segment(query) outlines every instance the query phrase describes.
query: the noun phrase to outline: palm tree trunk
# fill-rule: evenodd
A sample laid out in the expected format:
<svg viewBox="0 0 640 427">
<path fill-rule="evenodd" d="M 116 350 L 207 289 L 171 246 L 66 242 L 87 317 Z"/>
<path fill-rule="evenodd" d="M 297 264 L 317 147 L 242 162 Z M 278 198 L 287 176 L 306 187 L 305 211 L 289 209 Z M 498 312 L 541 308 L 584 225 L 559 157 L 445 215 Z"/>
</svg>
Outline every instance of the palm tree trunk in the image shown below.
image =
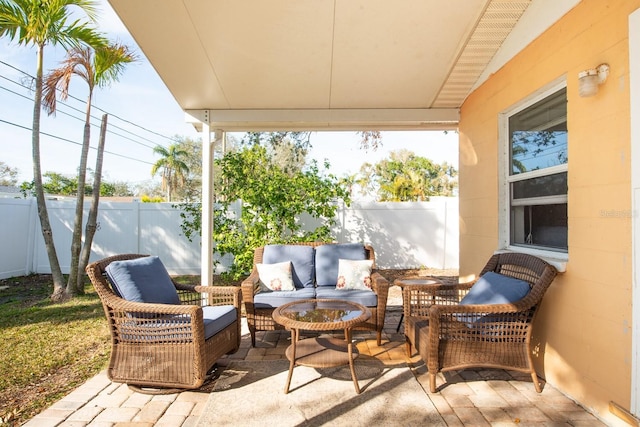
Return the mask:
<svg viewBox="0 0 640 427">
<path fill-rule="evenodd" d="M 103 157 L 105 144 L 108 115 L 103 113 L 97 153 L 92 199 L 85 228 L 85 241 L 80 256 L 79 270 L 77 286 L 79 287 L 83 286 L 83 274 L 89 261 L 93 238 L 97 229 L 97 219 L 99 204 Z"/>
<path fill-rule="evenodd" d="M 52 230 L 49 219 L 42 180 L 40 153 L 40 121 L 42 97 L 43 73 L 43 53 L 44 45 L 37 45 L 37 66 L 35 88 L 33 117 L 32 134 L 32 147 L 33 171 L 37 206 L 41 229 L 48 257 L 52 275 L 53 283 L 53 291 L 51 297 L 54 300 L 59 300 L 64 298 L 64 278 L 59 263 L 55 247 Z"/>
<path fill-rule="evenodd" d="M 165 168 L 166 179 L 167 195 L 167 201 L 171 203 L 172 183 L 172 176 L 171 169 L 169 168 Z"/>
<path fill-rule="evenodd" d="M 71 247 L 71 253 L 70 270 L 66 290 L 67 295 L 73 296 L 84 293 L 84 287 L 79 279 L 82 275 L 79 266 L 80 253 L 82 246 L 82 223 L 84 208 L 84 195 L 86 183 L 86 174 L 89 148 L 90 144 L 90 129 L 92 90 L 90 87 L 86 107 L 84 128 L 80 162 L 78 173 L 78 183 L 76 201 L 76 206 Z"/>
</svg>

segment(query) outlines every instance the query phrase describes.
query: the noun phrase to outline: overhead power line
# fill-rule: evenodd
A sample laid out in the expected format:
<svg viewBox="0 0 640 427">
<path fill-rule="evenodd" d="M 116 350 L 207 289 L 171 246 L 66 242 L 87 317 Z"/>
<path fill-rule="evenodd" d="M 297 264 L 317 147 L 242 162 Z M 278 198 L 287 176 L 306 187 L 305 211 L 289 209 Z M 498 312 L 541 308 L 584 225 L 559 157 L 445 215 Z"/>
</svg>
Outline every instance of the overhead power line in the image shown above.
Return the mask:
<svg viewBox="0 0 640 427">
<path fill-rule="evenodd" d="M 155 147 L 137 141 L 129 136 L 116 132 L 112 130 L 108 130 L 109 133 L 120 137 L 147 148 L 152 149 Z M 153 165 L 153 163 L 145 161 L 111 151 L 105 150 L 105 152 L 115 156 L 139 162 L 144 164 Z M 81 145 L 81 144 L 73 140 L 49 133 L 41 131 L 41 134 L 66 142 L 76 145 Z M 16 96 L 18 96 L 31 101 L 31 98 L 5 87 L 0 84 L 0 89 L 4 90 Z M 6 120 L 0 119 L 1 122 L 20 128 L 30 131 L 32 131 L 32 128 L 17 124 Z M 75 116 L 73 114 L 60 110 L 57 111 L 57 112 L 82 122 L 84 122 L 83 118 Z M 120 129 L 127 133 L 127 130 L 112 124 L 110 126 Z M 94 128 L 98 128 L 101 126 L 94 123 L 90 123 Z M 71 110 L 82 111 L 68 105 L 64 106 L 73 109 Z M 94 146 L 89 148 L 95 150 Z M 97 119 L 94 115 L 92 118 Z M 1 77 L 7 79 L 3 76 L 0 76 Z"/>
<path fill-rule="evenodd" d="M 118 157 L 146 164 L 152 166 L 154 163 L 135 158 L 106 150 L 104 152 Z M 56 139 L 76 145 L 82 146 L 82 144 L 64 137 L 41 131 L 40 134 Z M 32 128 L 12 122 L 0 118 L 0 122 L 32 132 Z M 94 146 L 89 148 L 93 150 L 97 150 Z"/>
<path fill-rule="evenodd" d="M 97 110 L 121 121 L 137 128 L 143 131 L 162 138 L 171 142 L 174 142 L 173 138 L 155 131 L 147 128 L 127 119 L 123 118 L 116 114 L 114 114 L 92 103 L 92 108 Z M 1 64 L 14 70 L 33 80 L 36 78 L 27 72 L 16 67 L 4 61 L 0 60 L 0 64 Z M 11 81 L 15 84 L 17 84 L 31 91 L 31 87 L 21 83 L 12 80 L 4 76 L 0 76 L 7 80 Z M 136 136 L 149 142 L 153 142 L 153 141 L 143 136 L 139 135 L 127 130 L 131 134 Z M 69 94 L 69 98 L 73 99 L 84 104 L 86 101 Z M 126 129 L 118 127 L 121 131 Z M 117 127 L 116 125 L 110 124 L 110 126 Z"/>
<path fill-rule="evenodd" d="M 167 146 L 166 142 L 158 142 L 156 138 L 160 138 L 164 141 L 174 142 L 173 138 L 147 128 L 108 111 L 92 103 L 92 110 L 101 112 L 114 118 L 116 123 L 110 120 L 107 132 L 112 135 L 143 147 L 152 150 L 158 145 Z M 0 64 L 21 74 L 24 78 L 0 75 L 0 89 L 13 96 L 33 102 L 33 84 L 35 77 L 23 70 L 0 59 Z M 84 122 L 86 112 L 81 108 L 71 105 L 68 101 L 75 101 L 86 105 L 86 101 L 70 94 L 67 101 L 58 100 L 56 113 L 67 116 L 78 121 Z M 106 154 L 152 166 L 153 161 L 144 161 L 139 158 L 109 150 L 105 150 Z M 82 145 L 80 143 L 68 138 L 41 130 L 42 135 L 67 143 Z M 1 118 L 0 122 L 15 127 L 31 132 L 32 128 Z M 100 129 L 101 117 L 91 113 L 90 125 L 95 128 Z M 5 81 L 11 87 L 1 84 L 1 81 Z M 127 125 L 127 127 L 119 126 L 120 122 Z M 139 130 L 134 132 L 131 128 Z M 96 150 L 93 146 L 89 148 Z"/>
</svg>

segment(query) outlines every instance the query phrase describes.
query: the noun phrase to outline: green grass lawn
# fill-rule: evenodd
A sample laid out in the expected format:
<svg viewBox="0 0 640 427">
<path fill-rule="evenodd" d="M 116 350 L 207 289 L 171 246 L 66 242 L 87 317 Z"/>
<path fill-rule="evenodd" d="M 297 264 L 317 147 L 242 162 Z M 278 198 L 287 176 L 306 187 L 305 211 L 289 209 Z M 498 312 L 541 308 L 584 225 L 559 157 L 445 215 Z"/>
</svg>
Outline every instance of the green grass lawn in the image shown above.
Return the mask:
<svg viewBox="0 0 640 427">
<path fill-rule="evenodd" d="M 64 303 L 54 304 L 48 299 L 52 289 L 51 275 L 34 275 L 0 280 L 0 425 L 20 425 L 71 391 L 80 384 L 106 367 L 110 343 L 106 320 L 100 301 L 90 284 L 86 288 L 86 294 Z"/>
<path fill-rule="evenodd" d="M 100 301 L 88 279 L 85 288 L 85 294 L 63 303 L 52 303 L 50 297 L 53 287 L 51 275 L 32 275 L 0 280 L 0 426 L 17 426 L 25 422 L 107 367 L 111 343 L 106 318 Z M 174 278 L 177 282 L 195 284 L 200 282 L 200 276 L 180 276 Z M 239 285 L 239 281 L 223 281 L 218 276 L 214 283 Z"/>
</svg>

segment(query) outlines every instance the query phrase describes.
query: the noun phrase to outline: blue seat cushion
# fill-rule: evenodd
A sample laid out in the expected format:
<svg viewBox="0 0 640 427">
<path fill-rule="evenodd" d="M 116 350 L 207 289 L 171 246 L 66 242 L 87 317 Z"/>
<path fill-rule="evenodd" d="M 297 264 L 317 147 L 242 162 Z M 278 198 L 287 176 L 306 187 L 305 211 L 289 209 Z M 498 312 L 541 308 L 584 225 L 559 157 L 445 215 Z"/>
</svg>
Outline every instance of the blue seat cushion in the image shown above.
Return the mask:
<svg viewBox="0 0 640 427">
<path fill-rule="evenodd" d="M 116 294 L 129 301 L 147 303 L 180 304 L 180 300 L 176 289 L 165 267 L 157 256 L 150 256 L 129 260 L 124 260 L 111 262 L 106 269 L 106 273 Z"/>
<path fill-rule="evenodd" d="M 313 288 L 315 279 L 314 249 L 312 246 L 300 245 L 265 245 L 263 253 L 262 264 L 275 264 L 290 261 L 292 265 L 292 280 L 296 288 Z"/>
<path fill-rule="evenodd" d="M 311 299 L 315 298 L 316 291 L 315 288 L 302 288 L 294 291 L 261 292 L 258 292 L 254 297 L 254 302 L 255 308 L 274 308 L 286 303 L 304 299 Z"/>
<path fill-rule="evenodd" d="M 144 313 L 133 313 L 132 321 L 119 324 L 118 328 L 120 333 L 119 339 L 128 341 L 151 342 L 187 342 L 193 340 L 193 330 L 190 324 L 190 320 L 187 316 L 179 315 L 163 315 L 155 316 Z M 204 338 L 209 339 L 233 323 L 237 319 L 236 308 L 232 305 L 224 305 L 220 306 L 208 306 L 202 307 L 204 332 Z"/>
<path fill-rule="evenodd" d="M 336 299 L 345 300 L 358 303 L 368 307 L 377 307 L 377 295 L 370 290 L 357 290 L 353 289 L 349 290 L 343 290 L 328 286 L 318 287 L 316 291 L 316 297 L 319 299 Z"/>
<path fill-rule="evenodd" d="M 236 308 L 232 305 L 222 305 L 220 306 L 206 306 L 202 308 L 203 312 L 204 331 L 205 339 L 207 339 L 213 336 L 237 320 Z"/>
<path fill-rule="evenodd" d="M 478 280 L 470 289 L 460 302 L 461 305 L 476 304 L 506 304 L 515 302 L 526 296 L 530 290 L 529 284 L 525 281 L 493 272 L 488 272 L 481 276 Z"/>
<path fill-rule="evenodd" d="M 362 260 L 366 259 L 365 249 L 363 243 L 347 243 L 345 244 L 327 244 L 316 247 L 315 254 L 316 280 L 318 287 L 325 286 L 336 286 L 338 277 L 339 259 L 354 260 Z"/>
</svg>

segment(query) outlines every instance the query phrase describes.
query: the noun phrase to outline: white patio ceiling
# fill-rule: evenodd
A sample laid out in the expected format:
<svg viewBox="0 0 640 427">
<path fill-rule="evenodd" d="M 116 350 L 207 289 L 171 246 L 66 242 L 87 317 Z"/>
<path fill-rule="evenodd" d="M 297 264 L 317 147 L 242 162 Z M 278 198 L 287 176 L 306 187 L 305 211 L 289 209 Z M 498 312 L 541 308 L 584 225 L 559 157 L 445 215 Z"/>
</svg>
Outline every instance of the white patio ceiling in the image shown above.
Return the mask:
<svg viewBox="0 0 640 427">
<path fill-rule="evenodd" d="M 474 87 L 574 5 L 577 0 L 164 0 L 108 0 L 181 107 L 195 119 L 211 122 L 211 127 L 225 130 L 430 129 L 456 128 L 461 104 Z"/>
</svg>

